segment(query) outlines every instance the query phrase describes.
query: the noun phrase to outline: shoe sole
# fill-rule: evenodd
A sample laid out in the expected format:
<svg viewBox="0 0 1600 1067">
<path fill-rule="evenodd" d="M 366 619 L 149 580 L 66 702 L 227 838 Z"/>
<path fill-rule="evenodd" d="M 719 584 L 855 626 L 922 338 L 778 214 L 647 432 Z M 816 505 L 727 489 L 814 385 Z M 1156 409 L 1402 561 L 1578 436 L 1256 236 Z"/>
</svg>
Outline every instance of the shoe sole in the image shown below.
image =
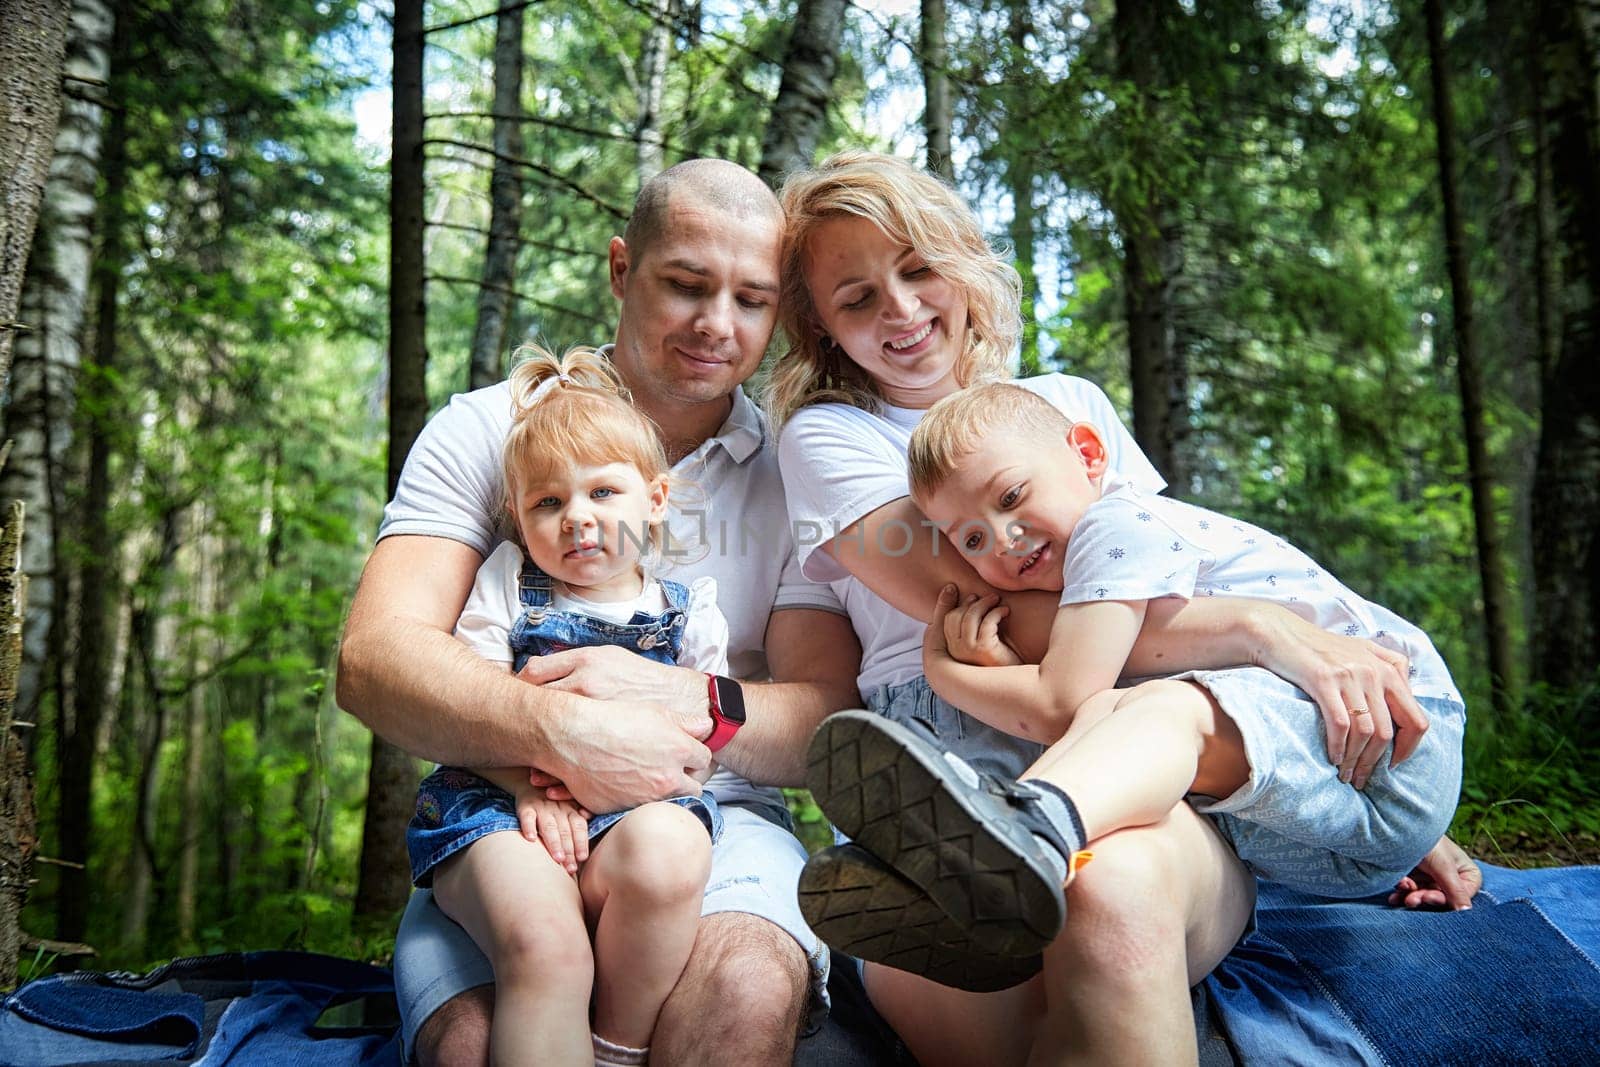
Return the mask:
<svg viewBox="0 0 1600 1067">
<path fill-rule="evenodd" d="M 852 956 L 923 977 L 946 986 L 977 992 L 990 992 L 1011 988 L 1026 981 L 1041 971 L 1042 958 L 1001 956 L 985 952 L 927 894 L 863 849 L 851 844 L 826 849 L 808 859 L 801 876 L 798 893 L 801 910 L 814 932 L 831 947 Z"/>
<path fill-rule="evenodd" d="M 1020 826 L 1004 801 L 967 783 L 932 744 L 904 726 L 863 710 L 830 715 L 816 731 L 808 751 L 808 784 L 819 807 L 840 830 L 926 893 L 965 933 L 973 945 L 988 953 L 1017 957 L 1037 955 L 1059 934 L 1065 919 L 1064 897 L 1056 874 L 1043 859 L 1031 834 Z"/>
</svg>

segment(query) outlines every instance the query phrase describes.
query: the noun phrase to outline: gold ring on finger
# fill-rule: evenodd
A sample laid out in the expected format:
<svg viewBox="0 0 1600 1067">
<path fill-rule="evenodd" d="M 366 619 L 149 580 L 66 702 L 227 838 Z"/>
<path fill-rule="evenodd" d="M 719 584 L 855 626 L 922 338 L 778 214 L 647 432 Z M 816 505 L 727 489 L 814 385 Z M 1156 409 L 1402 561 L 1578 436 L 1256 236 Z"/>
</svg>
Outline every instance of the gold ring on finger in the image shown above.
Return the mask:
<svg viewBox="0 0 1600 1067">
<path fill-rule="evenodd" d="M 1360 716 L 1370 714 L 1367 708 L 1350 708 L 1348 712 L 1352 715 Z"/>
</svg>

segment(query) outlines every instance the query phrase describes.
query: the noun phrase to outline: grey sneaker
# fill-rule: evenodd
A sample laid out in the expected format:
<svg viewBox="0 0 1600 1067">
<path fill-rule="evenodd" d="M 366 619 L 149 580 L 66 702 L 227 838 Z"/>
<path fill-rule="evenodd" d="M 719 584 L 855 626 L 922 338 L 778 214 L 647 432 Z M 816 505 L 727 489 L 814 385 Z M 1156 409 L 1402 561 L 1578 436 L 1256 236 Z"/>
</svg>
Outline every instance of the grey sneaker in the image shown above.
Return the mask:
<svg viewBox="0 0 1600 1067">
<path fill-rule="evenodd" d="M 1025 957 L 1001 956 L 982 950 L 927 894 L 861 847 L 850 844 L 823 849 L 806 862 L 799 884 L 799 903 L 809 925 L 830 947 L 853 956 L 921 976 L 950 987 L 979 992 L 991 992 L 1016 986 L 1040 972 L 1043 962 L 1037 954 Z"/>
<path fill-rule="evenodd" d="M 900 724 L 866 711 L 845 711 L 829 717 L 818 728 L 809 747 L 807 783 L 819 807 L 840 830 L 923 891 L 985 953 L 1017 957 L 1035 956 L 1056 938 L 1064 924 L 1066 909 L 1059 864 L 1046 855 L 1034 834 L 1056 837 L 1033 808 L 1034 794 L 1023 785 L 980 772 L 937 747 L 928 738 Z"/>
</svg>

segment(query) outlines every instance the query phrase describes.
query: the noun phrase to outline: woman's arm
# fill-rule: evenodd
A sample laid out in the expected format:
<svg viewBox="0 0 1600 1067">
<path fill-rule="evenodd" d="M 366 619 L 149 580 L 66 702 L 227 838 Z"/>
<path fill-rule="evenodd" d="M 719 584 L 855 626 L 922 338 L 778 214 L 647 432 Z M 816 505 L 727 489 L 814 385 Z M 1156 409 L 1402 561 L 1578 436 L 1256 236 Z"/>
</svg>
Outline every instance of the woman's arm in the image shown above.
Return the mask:
<svg viewBox="0 0 1600 1067">
<path fill-rule="evenodd" d="M 1393 738 L 1395 762 L 1410 756 L 1427 728 L 1427 719 L 1410 693 L 1406 657 L 1363 639 L 1329 634 L 1278 605 L 1259 600 L 1209 597 L 1195 599 L 1163 598 L 1151 602 L 1124 671 L 1131 676 L 1174 674 L 1184 670 L 1253 665 L 1265 668 L 1304 690 L 1320 706 L 1326 723 L 1330 757 L 1354 783 L 1362 785 Z M 898 610 L 926 622 L 932 621 L 939 592 L 947 584 L 956 584 L 962 597 L 996 592 L 975 573 L 954 547 L 906 496 L 878 507 L 821 547 L 857 579 Z M 1003 636 L 1024 662 L 1042 662 L 1058 605 L 1056 594 L 1046 592 L 1000 593 L 1010 610 Z"/>
</svg>

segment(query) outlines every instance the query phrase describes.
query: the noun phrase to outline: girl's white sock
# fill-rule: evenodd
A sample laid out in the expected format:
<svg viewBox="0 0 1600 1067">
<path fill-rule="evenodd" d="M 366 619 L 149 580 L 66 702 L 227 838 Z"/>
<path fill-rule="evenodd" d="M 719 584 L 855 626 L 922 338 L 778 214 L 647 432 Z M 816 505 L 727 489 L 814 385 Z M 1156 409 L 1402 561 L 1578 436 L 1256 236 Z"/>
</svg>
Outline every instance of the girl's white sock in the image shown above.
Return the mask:
<svg viewBox="0 0 1600 1067">
<path fill-rule="evenodd" d="M 611 1042 L 597 1034 L 592 1034 L 593 1048 L 596 1063 L 596 1067 L 641 1067 L 647 1063 L 649 1050 L 648 1046 L 641 1048 L 633 1048 Z"/>
</svg>

